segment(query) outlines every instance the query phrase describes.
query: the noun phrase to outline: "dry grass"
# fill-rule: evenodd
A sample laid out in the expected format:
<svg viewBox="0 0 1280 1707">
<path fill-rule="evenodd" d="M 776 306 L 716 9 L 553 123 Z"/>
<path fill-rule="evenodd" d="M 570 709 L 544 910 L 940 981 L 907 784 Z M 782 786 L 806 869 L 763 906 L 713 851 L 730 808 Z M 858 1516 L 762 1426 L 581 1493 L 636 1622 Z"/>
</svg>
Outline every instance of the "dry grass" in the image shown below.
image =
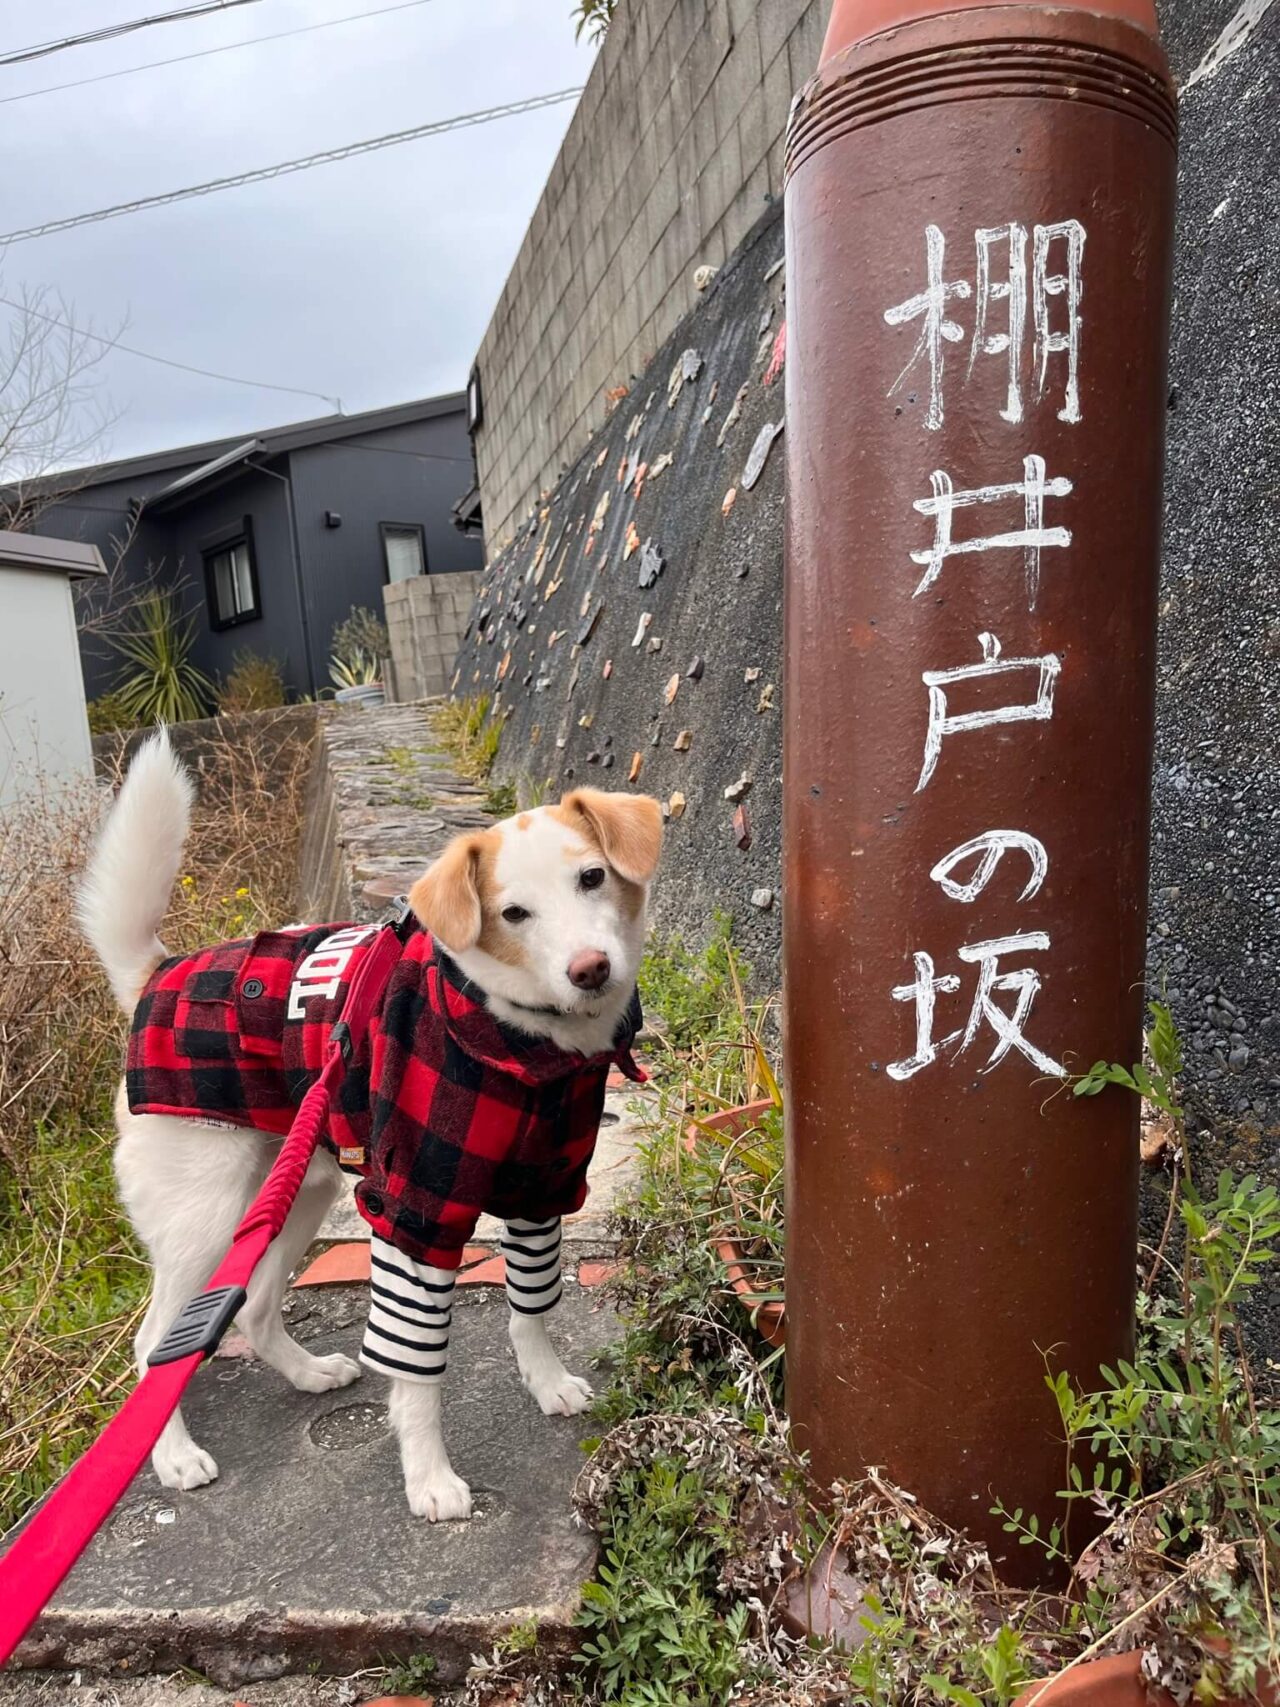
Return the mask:
<svg viewBox="0 0 1280 1707">
<path fill-rule="evenodd" d="M 146 1287 L 146 1267 L 117 1208 L 111 1169 L 111 1105 L 126 1030 L 101 970 L 77 933 L 70 903 L 104 804 L 101 791 L 89 789 L 67 796 L 34 800 L 0 819 L 0 1528 L 18 1516 L 81 1451 L 127 1390 L 132 1374 L 130 1343 Z M 284 922 L 294 915 L 298 837 L 311 746 L 303 738 L 271 767 L 241 723 L 233 740 L 217 734 L 203 747 L 189 859 L 163 934 L 174 951 Z"/>
</svg>

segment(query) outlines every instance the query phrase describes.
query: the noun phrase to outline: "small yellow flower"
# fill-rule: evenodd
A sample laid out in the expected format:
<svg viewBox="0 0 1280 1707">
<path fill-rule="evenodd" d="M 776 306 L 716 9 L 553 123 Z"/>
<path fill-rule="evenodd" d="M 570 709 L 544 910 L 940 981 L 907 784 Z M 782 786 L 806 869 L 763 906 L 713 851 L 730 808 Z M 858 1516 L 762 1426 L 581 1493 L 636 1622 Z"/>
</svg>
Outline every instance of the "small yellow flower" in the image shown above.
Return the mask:
<svg viewBox="0 0 1280 1707">
<path fill-rule="evenodd" d="M 243 899 L 248 897 L 251 891 L 246 887 L 241 887 L 236 889 L 235 894 L 237 899 Z"/>
</svg>

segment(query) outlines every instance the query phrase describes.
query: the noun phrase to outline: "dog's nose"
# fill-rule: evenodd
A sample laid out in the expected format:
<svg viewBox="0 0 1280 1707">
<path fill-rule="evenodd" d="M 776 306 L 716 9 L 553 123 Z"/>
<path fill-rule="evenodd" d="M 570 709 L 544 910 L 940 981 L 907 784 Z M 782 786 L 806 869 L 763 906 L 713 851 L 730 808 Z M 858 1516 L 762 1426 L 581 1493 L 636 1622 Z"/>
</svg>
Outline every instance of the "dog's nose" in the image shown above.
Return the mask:
<svg viewBox="0 0 1280 1707">
<path fill-rule="evenodd" d="M 579 990 L 592 991 L 601 989 L 609 980 L 611 965 L 608 956 L 599 950 L 584 950 L 573 957 L 567 969 L 570 982 Z"/>
</svg>

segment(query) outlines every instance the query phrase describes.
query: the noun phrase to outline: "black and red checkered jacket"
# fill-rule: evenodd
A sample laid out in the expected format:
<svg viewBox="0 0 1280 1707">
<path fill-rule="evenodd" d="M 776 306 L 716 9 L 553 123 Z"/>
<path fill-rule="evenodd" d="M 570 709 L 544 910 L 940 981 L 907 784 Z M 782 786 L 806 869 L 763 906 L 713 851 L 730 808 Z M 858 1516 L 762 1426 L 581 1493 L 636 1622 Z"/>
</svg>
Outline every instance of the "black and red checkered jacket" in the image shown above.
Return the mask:
<svg viewBox="0 0 1280 1707">
<path fill-rule="evenodd" d="M 587 1058 L 503 1026 L 428 932 L 413 928 L 365 1039 L 355 1039 L 351 1063 L 332 1107 L 325 1142 L 344 1168 L 364 1176 L 356 1192 L 360 1212 L 376 1232 L 419 1262 L 455 1269 L 481 1212 L 538 1220 L 575 1212 L 584 1203 L 610 1066 L 616 1063 L 631 1080 L 644 1078 L 629 1052 L 641 1016 L 635 999 L 610 1052 Z M 168 1114 L 284 1134 L 323 1063 L 324 1046 L 377 927 L 328 925 L 265 933 L 163 962 L 142 991 L 129 1038 L 126 1079 L 129 1106 L 134 1113 Z"/>
</svg>

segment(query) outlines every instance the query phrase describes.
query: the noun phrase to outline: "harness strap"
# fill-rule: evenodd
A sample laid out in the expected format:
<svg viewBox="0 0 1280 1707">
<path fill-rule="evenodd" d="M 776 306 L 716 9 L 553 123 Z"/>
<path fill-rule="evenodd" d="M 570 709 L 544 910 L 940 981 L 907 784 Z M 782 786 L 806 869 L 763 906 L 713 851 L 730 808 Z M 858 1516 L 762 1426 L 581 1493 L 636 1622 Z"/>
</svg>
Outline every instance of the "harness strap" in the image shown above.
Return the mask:
<svg viewBox="0 0 1280 1707">
<path fill-rule="evenodd" d="M 237 1229 L 229 1249 L 203 1291 L 185 1307 L 178 1321 L 201 1313 L 211 1294 L 223 1294 L 209 1309 L 212 1321 L 192 1336 L 195 1349 L 183 1353 L 174 1343 L 174 1327 L 162 1342 L 140 1382 L 104 1430 L 47 1497 L 0 1559 L 0 1666 L 5 1663 L 125 1491 L 159 1437 L 201 1361 L 212 1352 L 236 1311 L 224 1307 L 229 1296 L 243 1295 L 258 1264 L 281 1229 L 296 1198 L 328 1118 L 331 1101 L 344 1076 L 356 1040 L 364 1039 L 403 949 L 404 917 L 380 931 L 354 978 L 339 1021 L 329 1036 L 322 1071 L 305 1095 L 273 1167 Z"/>
</svg>

